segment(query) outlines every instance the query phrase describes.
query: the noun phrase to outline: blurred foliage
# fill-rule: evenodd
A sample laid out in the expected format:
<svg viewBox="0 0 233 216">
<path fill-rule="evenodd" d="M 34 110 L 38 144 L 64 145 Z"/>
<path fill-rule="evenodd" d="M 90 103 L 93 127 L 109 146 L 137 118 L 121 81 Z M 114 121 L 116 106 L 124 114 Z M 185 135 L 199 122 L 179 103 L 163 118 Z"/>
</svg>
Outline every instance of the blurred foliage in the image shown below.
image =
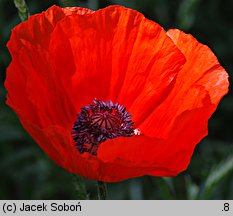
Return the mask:
<svg viewBox="0 0 233 216">
<path fill-rule="evenodd" d="M 10 37 L 11 29 L 20 22 L 13 0 L 0 0 L 0 98 L 0 199 L 85 199 L 87 194 L 87 199 L 96 199 L 96 182 L 73 176 L 54 164 L 41 150 L 24 130 L 20 124 L 17 117 L 12 110 L 5 105 L 5 98 L 6 92 L 3 86 L 6 68 L 10 62 L 10 56 L 5 46 Z M 109 199 L 233 199 L 233 129 L 232 125 L 233 119 L 233 103 L 232 88 L 229 93 L 222 101 L 209 123 L 209 135 L 197 146 L 188 169 L 176 177 L 172 178 L 160 178 L 147 176 L 118 183 L 108 184 L 109 190 Z M 112 4 L 120 4 L 140 11 L 147 17 L 160 23 L 165 29 L 174 28 L 179 28 L 194 35 L 199 41 L 210 46 L 230 75 L 230 81 L 232 81 L 233 63 L 233 1 L 229 0 L 117 0 L 91 0 L 87 1 L 83 0 L 42 0 L 38 1 L 28 0 L 27 4 L 31 14 L 40 12 L 55 4 L 62 6 L 83 6 L 94 10 Z"/>
</svg>

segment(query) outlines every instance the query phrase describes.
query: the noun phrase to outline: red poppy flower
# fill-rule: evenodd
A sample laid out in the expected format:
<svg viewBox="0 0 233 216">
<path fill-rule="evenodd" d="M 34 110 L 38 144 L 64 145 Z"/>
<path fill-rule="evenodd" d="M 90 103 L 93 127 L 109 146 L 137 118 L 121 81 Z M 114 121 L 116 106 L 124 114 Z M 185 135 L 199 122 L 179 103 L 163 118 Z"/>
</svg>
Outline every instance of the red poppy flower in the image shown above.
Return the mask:
<svg viewBox="0 0 233 216">
<path fill-rule="evenodd" d="M 54 6 L 44 12 L 30 17 L 28 21 L 20 24 L 14 28 L 8 45 L 12 58 L 12 62 L 8 68 L 5 86 L 8 91 L 7 104 L 17 113 L 23 126 L 52 160 L 68 171 L 90 179 L 95 179 L 108 182 L 114 182 L 143 175 L 162 176 L 173 176 L 186 169 L 196 144 L 207 134 L 207 126 L 208 120 L 216 108 L 220 100 L 228 92 L 228 75 L 220 65 L 216 57 L 207 46 L 203 45 L 190 35 L 186 34 L 179 30 L 171 30 L 167 32 L 156 23 L 147 19 L 141 14 L 136 11 L 119 6 L 111 6 L 94 12 L 83 8 L 62 8 Z"/>
</svg>

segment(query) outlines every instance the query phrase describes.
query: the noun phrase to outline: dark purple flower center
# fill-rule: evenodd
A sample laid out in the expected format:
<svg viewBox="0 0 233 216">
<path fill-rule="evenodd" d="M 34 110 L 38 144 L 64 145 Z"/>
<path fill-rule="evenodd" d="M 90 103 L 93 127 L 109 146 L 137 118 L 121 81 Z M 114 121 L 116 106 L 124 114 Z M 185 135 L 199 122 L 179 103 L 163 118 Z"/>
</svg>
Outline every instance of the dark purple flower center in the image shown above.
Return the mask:
<svg viewBox="0 0 233 216">
<path fill-rule="evenodd" d="M 108 139 L 112 139 L 120 136 L 127 137 L 133 136 L 136 130 L 132 127 L 134 123 L 131 119 L 131 115 L 127 112 L 125 107 L 122 106 L 117 103 L 113 104 L 112 101 L 105 102 L 95 99 L 94 98 L 93 104 L 89 104 L 81 109 L 81 113 L 77 117 L 77 119 L 73 127 L 72 135 L 75 142 L 75 145 L 80 153 L 88 152 L 93 155 L 97 155 L 97 151 L 100 144 Z"/>
</svg>

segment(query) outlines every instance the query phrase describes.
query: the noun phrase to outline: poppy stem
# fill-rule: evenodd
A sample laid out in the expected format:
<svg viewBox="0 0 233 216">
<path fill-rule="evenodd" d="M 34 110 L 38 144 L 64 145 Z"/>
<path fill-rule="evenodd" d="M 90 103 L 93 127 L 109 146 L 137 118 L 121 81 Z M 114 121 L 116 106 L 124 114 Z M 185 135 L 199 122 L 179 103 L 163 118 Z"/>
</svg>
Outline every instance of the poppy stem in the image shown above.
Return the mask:
<svg viewBox="0 0 233 216">
<path fill-rule="evenodd" d="M 79 199 L 84 200 L 88 200 L 89 198 L 88 194 L 87 193 L 85 185 L 83 181 L 84 181 L 84 179 L 77 175 L 73 174 L 72 175 L 72 182 L 74 186 L 76 193 L 77 191 L 76 196 L 76 198 Z"/>
<path fill-rule="evenodd" d="M 107 198 L 107 185 L 106 183 L 101 181 L 97 181 L 97 185 L 98 197 L 99 200 L 106 200 Z"/>
<path fill-rule="evenodd" d="M 18 13 L 21 20 L 22 21 L 26 21 L 29 17 L 29 13 L 27 5 L 25 1 L 26 0 L 14 0 L 14 3 L 17 9 L 18 9 Z"/>
</svg>

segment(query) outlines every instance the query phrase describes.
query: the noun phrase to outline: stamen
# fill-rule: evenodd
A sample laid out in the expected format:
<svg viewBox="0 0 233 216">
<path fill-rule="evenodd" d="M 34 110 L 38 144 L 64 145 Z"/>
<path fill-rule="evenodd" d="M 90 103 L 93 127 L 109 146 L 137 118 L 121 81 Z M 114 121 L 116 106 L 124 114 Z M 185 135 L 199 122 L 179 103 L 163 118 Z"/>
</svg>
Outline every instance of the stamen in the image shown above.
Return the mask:
<svg viewBox="0 0 233 216">
<path fill-rule="evenodd" d="M 100 144 L 108 139 L 112 139 L 121 136 L 126 137 L 130 137 L 134 135 L 140 135 L 141 133 L 139 129 L 132 128 L 134 122 L 130 119 L 131 115 L 127 112 L 125 107 L 122 106 L 117 103 L 115 104 L 111 101 L 105 102 L 95 99 L 93 101 L 94 104 L 89 104 L 81 109 L 81 113 L 77 117 L 77 119 L 73 127 L 72 135 L 74 140 L 76 144 L 75 145 L 80 153 L 88 152 L 93 155 L 97 155 L 97 151 Z"/>
</svg>

